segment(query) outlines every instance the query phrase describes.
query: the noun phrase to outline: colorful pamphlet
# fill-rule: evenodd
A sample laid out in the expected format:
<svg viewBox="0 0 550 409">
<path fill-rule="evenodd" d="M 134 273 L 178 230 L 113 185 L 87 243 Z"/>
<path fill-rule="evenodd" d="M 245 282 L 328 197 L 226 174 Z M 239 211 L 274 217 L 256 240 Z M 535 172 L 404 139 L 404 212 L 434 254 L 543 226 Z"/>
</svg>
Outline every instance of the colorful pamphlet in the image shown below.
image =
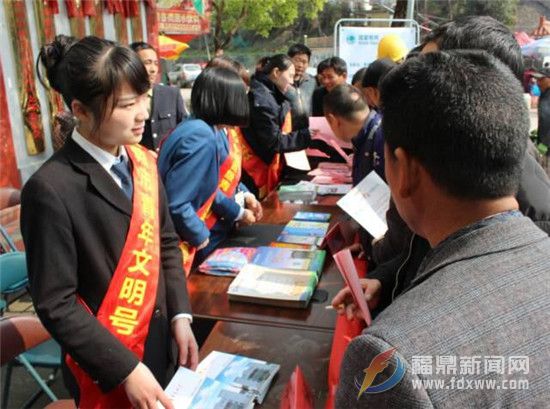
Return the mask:
<svg viewBox="0 0 550 409">
<path fill-rule="evenodd" d="M 253 395 L 255 400 L 261 405 L 273 379 L 279 370 L 280 365 L 242 356 L 215 351 L 213 351 L 199 364 L 196 370 L 197 373 L 227 385 L 231 385 L 241 390 Z"/>
<path fill-rule="evenodd" d="M 179 367 L 166 389 L 166 393 L 172 401 L 176 409 L 213 409 L 226 408 L 253 409 L 255 402 L 262 403 L 274 377 L 280 369 L 280 365 L 242 356 L 213 351 L 198 365 L 196 371 L 192 371 L 184 367 Z M 159 404 L 159 409 L 163 406 Z"/>
<path fill-rule="evenodd" d="M 299 235 L 303 236 L 307 236 L 324 237 L 324 236 L 328 229 L 330 223 L 324 222 L 313 222 L 292 220 L 285 226 L 281 234 Z"/>
<path fill-rule="evenodd" d="M 317 246 L 313 245 L 301 244 L 290 243 L 278 242 L 271 242 L 269 247 L 286 248 L 296 249 L 305 250 L 316 250 Z"/>
<path fill-rule="evenodd" d="M 316 245 L 320 239 L 315 236 L 307 236 L 291 234 L 282 234 L 277 238 L 277 242 L 295 244 L 312 245 Z"/>
<path fill-rule="evenodd" d="M 251 263 L 258 266 L 280 269 L 314 271 L 319 275 L 321 274 L 326 254 L 324 250 L 316 250 L 312 251 L 291 249 L 268 247 L 259 247 Z"/>
<path fill-rule="evenodd" d="M 214 251 L 203 263 L 199 265 L 198 270 L 203 273 L 211 275 L 224 276 L 235 276 L 245 265 L 251 261 L 256 252 L 256 248 L 246 247 L 231 247 L 229 248 L 221 248 Z"/>
<path fill-rule="evenodd" d="M 250 409 L 254 408 L 254 395 L 240 389 L 231 385 L 222 383 L 215 380 L 199 374 L 184 367 L 179 367 L 166 389 L 166 393 L 171 400 L 176 409 L 192 409 L 196 408 L 207 409 L 215 409 L 227 407 Z M 158 403 L 158 408 L 163 408 L 162 404 Z"/>
<path fill-rule="evenodd" d="M 310 221 L 325 222 L 329 221 L 331 217 L 331 214 L 329 213 L 313 212 L 299 211 L 294 215 L 293 220 Z"/>
<path fill-rule="evenodd" d="M 318 275 L 316 271 L 307 271 L 276 269 L 252 264 L 248 264 L 241 271 L 229 286 L 228 295 L 230 300 L 293 308 L 306 308 L 315 290 L 318 280 Z"/>
</svg>

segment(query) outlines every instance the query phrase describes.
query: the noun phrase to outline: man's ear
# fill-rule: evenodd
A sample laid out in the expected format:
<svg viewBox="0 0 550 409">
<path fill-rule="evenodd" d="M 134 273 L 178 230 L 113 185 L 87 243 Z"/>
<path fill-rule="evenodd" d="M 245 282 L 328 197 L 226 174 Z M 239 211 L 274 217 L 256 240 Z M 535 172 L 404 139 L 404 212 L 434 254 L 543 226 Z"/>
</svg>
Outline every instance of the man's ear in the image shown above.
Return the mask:
<svg viewBox="0 0 550 409">
<path fill-rule="evenodd" d="M 325 117 L 330 126 L 333 131 L 333 133 L 336 128 L 337 130 L 339 125 L 339 121 L 338 117 L 331 113 L 327 113 L 326 115 L 325 113 Z"/>
<path fill-rule="evenodd" d="M 418 161 L 406 151 L 400 147 L 394 150 L 395 164 L 395 168 L 396 176 L 395 180 L 397 184 L 396 189 L 397 194 L 399 194 L 401 198 L 406 199 L 414 195 L 418 189 L 420 184 L 420 165 Z"/>
</svg>

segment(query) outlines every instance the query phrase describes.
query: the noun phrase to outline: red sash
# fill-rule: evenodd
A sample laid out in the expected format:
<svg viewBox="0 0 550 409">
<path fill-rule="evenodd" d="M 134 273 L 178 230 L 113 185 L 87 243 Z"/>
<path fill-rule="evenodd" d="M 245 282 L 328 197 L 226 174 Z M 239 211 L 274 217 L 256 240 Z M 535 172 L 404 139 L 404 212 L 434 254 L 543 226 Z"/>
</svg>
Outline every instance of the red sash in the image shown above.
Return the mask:
<svg viewBox="0 0 550 409">
<path fill-rule="evenodd" d="M 132 174 L 134 185 L 132 214 L 126 241 L 117 266 L 104 298 L 95 318 L 141 360 L 143 356 L 145 342 L 156 299 L 160 267 L 159 198 L 159 191 L 156 161 L 146 149 L 136 144 L 125 147 L 133 166 Z M 108 394 L 104 394 L 88 375 L 68 354 L 66 362 L 76 379 L 80 392 L 79 408 L 130 408 L 131 405 L 121 384 Z M 80 298 L 82 304 L 91 312 Z M 106 361 L 105 365 L 113 364 Z"/>
<path fill-rule="evenodd" d="M 271 163 L 267 164 L 257 156 L 247 142 L 239 128 L 233 128 L 239 137 L 243 151 L 243 158 L 242 167 L 253 180 L 258 190 L 258 198 L 261 200 L 267 196 L 271 191 L 275 190 L 280 180 L 282 169 L 280 154 L 276 153 Z M 292 123 L 290 111 L 288 112 L 282 125 L 281 129 L 284 134 L 289 134 L 292 130 Z"/>
<path fill-rule="evenodd" d="M 241 174 L 241 170 L 242 154 L 239 140 L 235 133 L 229 129 L 227 134 L 229 145 L 229 152 L 220 169 L 218 185 L 218 189 L 228 197 L 232 197 L 236 190 L 240 180 Z M 198 217 L 203 221 L 209 230 L 214 226 L 218 219 L 217 215 L 211 210 L 217 191 L 216 189 L 202 206 L 201 206 L 197 212 Z M 191 246 L 186 242 L 180 242 L 180 246 L 183 256 L 183 265 L 187 277 L 190 273 L 193 262 L 196 252 L 196 247 Z"/>
</svg>

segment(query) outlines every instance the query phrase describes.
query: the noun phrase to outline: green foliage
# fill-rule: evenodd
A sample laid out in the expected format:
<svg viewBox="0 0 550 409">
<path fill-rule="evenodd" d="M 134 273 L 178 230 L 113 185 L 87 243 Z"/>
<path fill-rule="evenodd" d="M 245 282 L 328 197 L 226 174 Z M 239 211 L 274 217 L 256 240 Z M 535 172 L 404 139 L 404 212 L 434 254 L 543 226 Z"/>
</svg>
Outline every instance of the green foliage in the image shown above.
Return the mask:
<svg viewBox="0 0 550 409">
<path fill-rule="evenodd" d="M 438 17 L 447 20 L 451 20 L 461 16 L 470 15 L 488 15 L 505 24 L 510 27 L 514 25 L 516 21 L 516 16 L 519 0 L 449 0 L 445 1 L 439 0 L 419 0 L 417 3 L 417 10 L 421 13 L 430 15 L 432 17 Z"/>
<path fill-rule="evenodd" d="M 213 0 L 213 34 L 216 48 L 224 48 L 239 29 L 245 29 L 253 31 L 266 38 L 274 28 L 289 27 L 301 16 L 311 19 L 315 18 L 327 0 Z"/>
</svg>

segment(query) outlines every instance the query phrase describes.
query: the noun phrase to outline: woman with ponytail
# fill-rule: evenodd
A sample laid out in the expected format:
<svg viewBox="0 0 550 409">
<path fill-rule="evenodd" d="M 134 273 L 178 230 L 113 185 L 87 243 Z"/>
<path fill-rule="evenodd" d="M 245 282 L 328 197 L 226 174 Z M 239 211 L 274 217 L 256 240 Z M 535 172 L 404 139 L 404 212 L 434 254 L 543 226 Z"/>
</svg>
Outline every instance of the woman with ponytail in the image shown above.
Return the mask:
<svg viewBox="0 0 550 409">
<path fill-rule="evenodd" d="M 60 345 L 64 354 L 63 371 L 67 386 L 80 408 L 154 408 L 159 400 L 165 408 L 173 408 L 173 404 L 164 392 L 167 370 L 175 366 L 171 361 L 171 338 L 175 340 L 179 350 L 178 364 L 195 368 L 198 358 L 198 349 L 190 325 L 191 317 L 177 236 L 172 225 L 163 187 L 159 180 L 154 157 L 138 144 L 143 133 L 147 112 L 149 81 L 144 65 L 134 51 L 109 41 L 90 36 L 78 41 L 72 37 L 60 36 L 41 48 L 36 67 L 42 65 L 50 86 L 61 94 L 78 122 L 63 146 L 32 176 L 23 189 L 21 225 L 26 249 L 31 293 L 36 312 L 46 328 Z"/>
<path fill-rule="evenodd" d="M 242 129 L 243 163 L 243 181 L 250 191 L 262 199 L 278 186 L 283 169 L 283 162 L 282 153 L 307 149 L 311 139 L 310 131 L 306 128 L 292 131 L 290 111 L 290 103 L 284 95 L 294 80 L 294 66 L 290 58 L 282 53 L 262 60 L 251 82 L 249 95 L 250 113 L 250 123 L 248 127 Z"/>
</svg>

